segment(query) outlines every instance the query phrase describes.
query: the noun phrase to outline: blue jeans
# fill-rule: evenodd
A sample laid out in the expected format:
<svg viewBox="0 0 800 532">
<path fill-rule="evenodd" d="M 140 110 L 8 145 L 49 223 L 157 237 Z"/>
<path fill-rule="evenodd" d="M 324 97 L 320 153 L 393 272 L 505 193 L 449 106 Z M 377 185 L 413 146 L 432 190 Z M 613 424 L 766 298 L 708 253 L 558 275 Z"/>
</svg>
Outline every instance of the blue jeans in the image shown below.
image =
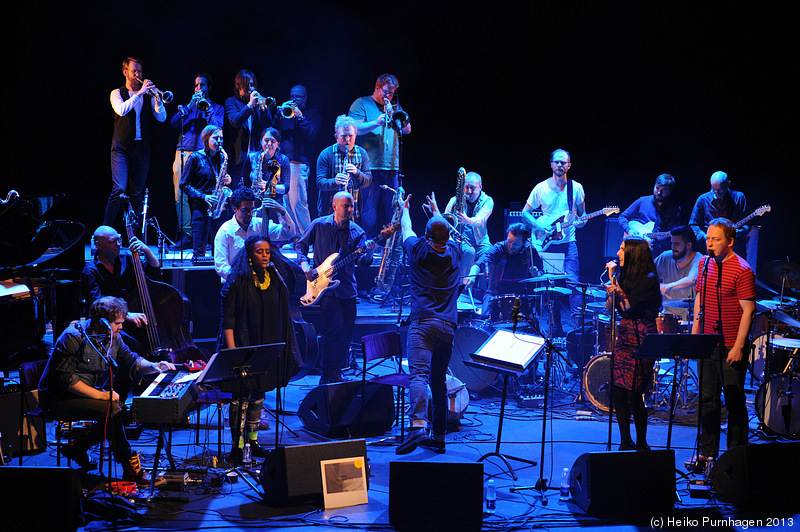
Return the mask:
<svg viewBox="0 0 800 532">
<path fill-rule="evenodd" d="M 379 234 L 382 227 L 390 222 L 393 214 L 392 200 L 394 196 L 393 191 L 382 189 L 380 185 L 386 185 L 396 190 L 399 185 L 399 179 L 397 170 L 381 170 L 371 169 L 372 181 L 368 186 L 361 188 L 361 225 L 369 238 L 374 238 Z"/>
<path fill-rule="evenodd" d="M 447 410 L 446 375 L 452 351 L 456 324 L 436 318 L 412 319 L 408 334 L 408 359 L 410 371 L 410 394 L 411 412 L 410 417 L 412 427 L 428 427 L 429 384 L 433 401 L 433 410 L 432 433 L 434 438 L 443 441 L 446 432 Z"/>
<path fill-rule="evenodd" d="M 579 282 L 579 257 L 577 243 L 574 241 L 560 244 L 552 244 L 546 252 L 559 253 L 564 253 L 564 260 L 563 269 L 569 281 Z M 569 307 L 575 328 L 580 326 L 579 322 L 580 318 L 582 304 L 581 295 L 578 291 L 573 290 L 569 296 Z M 555 309 L 554 316 L 559 324 L 560 322 L 560 305 L 554 305 Z"/>
</svg>

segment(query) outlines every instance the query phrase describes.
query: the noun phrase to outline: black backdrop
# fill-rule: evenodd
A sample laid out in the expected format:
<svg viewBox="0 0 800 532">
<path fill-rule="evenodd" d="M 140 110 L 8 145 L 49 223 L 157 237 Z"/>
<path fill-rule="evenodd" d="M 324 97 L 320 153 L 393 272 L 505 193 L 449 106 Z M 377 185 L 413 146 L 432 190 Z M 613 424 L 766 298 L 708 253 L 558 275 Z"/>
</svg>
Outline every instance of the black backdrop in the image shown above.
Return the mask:
<svg viewBox="0 0 800 532">
<path fill-rule="evenodd" d="M 786 17 L 775 11 L 751 12 L 726 4 L 646 2 L 609 5 L 597 2 L 531 2 L 528 6 L 501 8 L 488 3 L 410 2 L 389 4 L 350 2 L 199 2 L 82 2 L 51 6 L 30 3 L 5 19 L 7 112 L 5 185 L 24 194 L 65 193 L 68 199 L 56 214 L 85 223 L 89 234 L 101 221 L 110 184 L 109 151 L 112 123 L 109 92 L 122 84 L 121 59 L 130 54 L 143 59 L 145 76 L 176 95 L 167 112 L 190 99 L 193 74 L 208 70 L 216 86 L 211 98 L 220 103 L 232 93 L 234 74 L 243 67 L 256 71 L 260 92 L 284 101 L 292 84 L 305 84 L 310 101 L 324 116 L 319 148 L 333 142 L 333 121 L 357 97 L 371 93 L 377 75 L 389 71 L 400 78 L 400 100 L 412 119 L 413 130 L 404 143 L 405 187 L 414 196 L 414 218 L 419 232 L 424 219 L 419 206 L 427 192 L 435 191 L 441 204 L 453 193 L 458 166 L 482 173 L 485 191 L 495 198 L 496 210 L 489 226 L 493 241 L 503 238 L 502 210 L 514 202 L 524 203 L 533 184 L 549 175 L 548 153 L 561 146 L 572 153 L 571 176 L 585 185 L 588 211 L 612 204 L 625 208 L 637 197 L 651 192 L 655 176 L 666 171 L 677 177 L 676 195 L 687 219 L 696 196 L 709 189 L 708 178 L 715 169 L 728 172 L 735 188 L 747 193 L 749 211 L 768 202 L 773 210 L 763 218 L 759 263 L 789 257 L 797 262 L 797 219 L 792 191 L 798 173 L 791 163 L 790 128 L 798 113 L 784 74 L 795 68 Z M 171 234 L 175 225 L 170 176 L 177 135 L 167 124 L 157 127 L 149 181 L 151 211 Z M 584 280 L 594 280 L 602 267 L 602 222 L 593 222 L 580 232 Z"/>
</svg>

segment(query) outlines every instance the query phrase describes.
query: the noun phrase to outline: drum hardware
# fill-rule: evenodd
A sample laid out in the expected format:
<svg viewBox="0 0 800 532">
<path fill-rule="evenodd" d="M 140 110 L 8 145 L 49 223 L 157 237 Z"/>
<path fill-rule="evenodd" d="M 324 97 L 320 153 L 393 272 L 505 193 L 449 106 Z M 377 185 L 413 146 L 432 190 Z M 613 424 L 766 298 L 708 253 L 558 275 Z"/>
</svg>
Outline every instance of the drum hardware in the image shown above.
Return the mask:
<svg viewBox="0 0 800 532">
<path fill-rule="evenodd" d="M 789 261 L 775 260 L 766 263 L 762 269 L 762 274 L 768 282 L 776 286 L 780 286 L 782 290 L 786 288 L 793 289 L 800 288 L 800 266 Z"/>
<path fill-rule="evenodd" d="M 509 328 L 513 326 L 512 314 L 515 299 L 520 299 L 520 311 L 525 315 L 530 315 L 531 309 L 530 300 L 528 297 L 515 294 L 501 294 L 492 296 L 489 302 L 489 309 L 488 316 L 490 324 L 497 328 Z"/>
</svg>

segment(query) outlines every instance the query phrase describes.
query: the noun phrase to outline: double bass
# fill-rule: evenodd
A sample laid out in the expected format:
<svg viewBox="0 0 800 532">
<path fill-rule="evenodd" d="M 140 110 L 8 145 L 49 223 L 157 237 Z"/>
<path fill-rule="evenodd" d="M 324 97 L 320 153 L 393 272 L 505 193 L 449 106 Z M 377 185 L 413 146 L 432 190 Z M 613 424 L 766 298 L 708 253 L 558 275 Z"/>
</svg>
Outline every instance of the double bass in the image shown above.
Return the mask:
<svg viewBox="0 0 800 532">
<path fill-rule="evenodd" d="M 149 355 L 145 357 L 154 360 L 168 360 L 168 352 L 183 350 L 195 360 L 208 360 L 208 354 L 203 352 L 193 343 L 190 326 L 191 318 L 191 304 L 186 296 L 169 284 L 151 279 L 146 276 L 139 253 L 131 250 L 137 290 L 129 295 L 127 302 L 131 310 L 144 313 L 147 319 L 146 325 L 126 331 L 148 349 Z M 135 236 L 137 223 L 135 214 L 129 202 L 124 216 L 128 240 Z"/>
</svg>

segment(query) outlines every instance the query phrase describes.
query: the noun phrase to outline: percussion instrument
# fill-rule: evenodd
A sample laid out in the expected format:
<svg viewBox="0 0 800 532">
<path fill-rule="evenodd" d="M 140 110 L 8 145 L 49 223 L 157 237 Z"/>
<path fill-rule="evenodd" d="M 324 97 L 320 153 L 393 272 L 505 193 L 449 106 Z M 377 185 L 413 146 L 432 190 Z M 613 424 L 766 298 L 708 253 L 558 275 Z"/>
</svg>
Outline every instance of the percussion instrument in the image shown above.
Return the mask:
<svg viewBox="0 0 800 532">
<path fill-rule="evenodd" d="M 793 392 L 800 390 L 800 380 L 796 374 L 792 373 L 770 376 L 758 389 L 755 398 L 755 409 L 760 421 L 775 433 L 795 437 L 800 433 L 800 403 L 793 397 Z"/>
<path fill-rule="evenodd" d="M 605 412 L 609 412 L 609 392 L 610 356 L 606 353 L 602 353 L 593 357 L 587 365 L 584 371 L 582 379 L 582 387 L 585 397 L 599 410 Z"/>
<path fill-rule="evenodd" d="M 530 301 L 528 297 L 511 294 L 504 294 L 492 296 L 489 302 L 489 311 L 488 313 L 490 324 L 496 328 L 509 328 L 513 327 L 513 323 L 512 316 L 514 303 L 516 299 L 520 299 L 520 306 L 519 311 L 526 316 L 531 317 L 530 310 Z"/>
<path fill-rule="evenodd" d="M 670 333 L 680 333 L 680 323 L 681 321 L 679 316 L 665 312 L 660 312 L 656 320 L 657 329 L 659 334 Z"/>
<path fill-rule="evenodd" d="M 468 366 L 464 363 L 471 360 L 471 354 L 476 353 L 479 349 L 489 338 L 495 329 L 488 321 L 474 320 L 466 320 L 456 328 L 453 349 L 449 365 L 450 373 L 463 382 L 469 391 L 477 392 L 491 385 L 497 378 L 498 373 Z"/>
</svg>

